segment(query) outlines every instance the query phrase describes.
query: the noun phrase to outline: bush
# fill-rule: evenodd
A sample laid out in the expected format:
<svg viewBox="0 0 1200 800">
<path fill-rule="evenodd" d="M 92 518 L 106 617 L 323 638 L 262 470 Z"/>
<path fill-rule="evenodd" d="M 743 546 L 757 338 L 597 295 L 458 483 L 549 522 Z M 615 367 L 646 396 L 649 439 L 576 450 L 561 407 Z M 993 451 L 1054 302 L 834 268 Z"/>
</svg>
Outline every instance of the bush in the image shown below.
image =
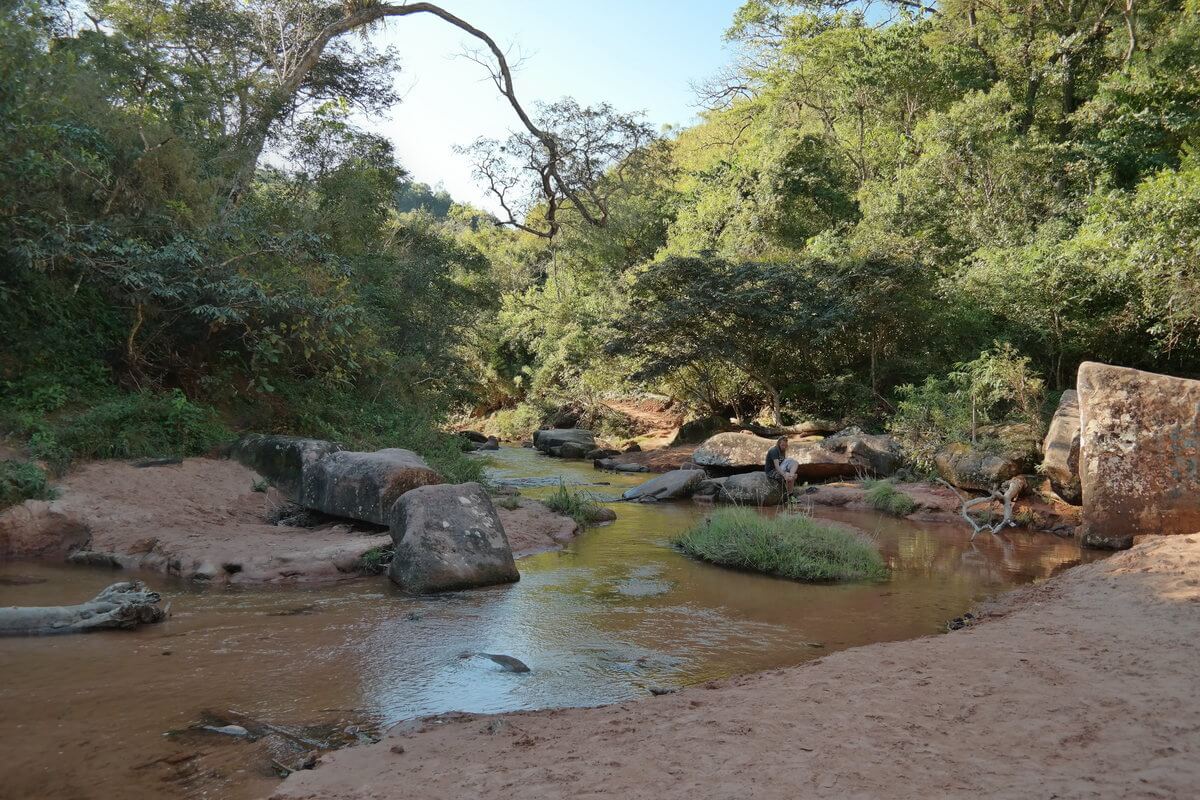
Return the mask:
<svg viewBox="0 0 1200 800">
<path fill-rule="evenodd" d="M 602 518 L 604 508 L 586 492 L 569 489 L 561 480 L 555 492 L 541 501 L 552 511 L 571 517 L 581 526 L 594 522 Z"/>
<path fill-rule="evenodd" d="M 359 572 L 369 575 L 379 575 L 387 571 L 394 556 L 394 544 L 387 544 L 372 548 L 360 556 L 358 567 Z"/>
<path fill-rule="evenodd" d="M 896 489 L 893 480 L 881 480 L 869 479 L 863 482 L 866 490 L 865 498 L 868 504 L 877 510 L 898 517 L 904 517 L 916 510 L 916 504 L 908 494 Z"/>
<path fill-rule="evenodd" d="M 56 493 L 49 485 L 46 474 L 35 464 L 10 460 L 0 461 L 0 509 L 4 509 L 28 499 L 52 500 Z"/>
<path fill-rule="evenodd" d="M 871 540 L 865 535 L 834 526 L 820 523 L 807 516 L 788 514 L 768 517 L 746 508 L 732 508 L 718 511 L 674 540 L 675 545 L 687 554 L 719 565 L 765 573 L 802 581 L 826 581 L 880 579 L 887 576 L 887 569 L 880 554 Z"/>
</svg>

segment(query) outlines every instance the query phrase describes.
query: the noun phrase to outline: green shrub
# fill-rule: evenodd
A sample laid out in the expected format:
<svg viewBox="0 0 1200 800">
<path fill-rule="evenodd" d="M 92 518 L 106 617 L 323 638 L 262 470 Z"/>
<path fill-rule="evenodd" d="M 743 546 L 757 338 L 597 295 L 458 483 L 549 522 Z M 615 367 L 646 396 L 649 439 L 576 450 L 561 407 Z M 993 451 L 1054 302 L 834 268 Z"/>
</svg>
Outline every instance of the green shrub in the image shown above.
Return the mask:
<svg viewBox="0 0 1200 800">
<path fill-rule="evenodd" d="M 804 581 L 830 581 L 876 579 L 886 577 L 887 569 L 879 552 L 871 540 L 862 534 L 818 522 L 804 515 L 790 514 L 766 516 L 747 508 L 720 509 L 673 541 L 686 554 L 720 565 L 764 573 Z"/>
<path fill-rule="evenodd" d="M 550 510 L 573 518 L 581 527 L 602 518 L 604 508 L 593 499 L 589 493 L 568 488 L 561 480 L 554 493 L 541 500 Z"/>
<path fill-rule="evenodd" d="M 514 510 L 520 507 L 520 497 L 517 495 L 504 495 L 493 498 L 494 506 L 508 510 Z"/>
<path fill-rule="evenodd" d="M 387 571 L 394 556 L 394 545 L 390 543 L 372 548 L 360 556 L 358 568 L 360 572 L 370 575 L 377 575 Z"/>
<path fill-rule="evenodd" d="M 57 493 L 49 486 L 46 474 L 35 464 L 10 460 L 0 461 L 0 510 L 29 499 L 52 499 Z"/>
<path fill-rule="evenodd" d="M 895 488 L 894 481 L 867 479 L 863 484 L 866 491 L 865 498 L 868 504 L 877 510 L 898 517 L 904 517 L 916 510 L 916 503 L 909 495 Z"/>
<path fill-rule="evenodd" d="M 166 393 L 142 392 L 121 396 L 94 406 L 76 415 L 66 418 L 56 432 L 56 446 L 78 458 L 129 458 L 151 456 L 185 456 L 203 453 L 233 437 L 212 408 L 192 402 L 179 389 Z"/>
<path fill-rule="evenodd" d="M 526 404 L 520 404 L 513 408 L 501 410 L 492 415 L 488 421 L 487 432 L 492 433 L 502 439 L 513 439 L 528 438 L 540 425 L 542 412 L 536 407 Z"/>
</svg>

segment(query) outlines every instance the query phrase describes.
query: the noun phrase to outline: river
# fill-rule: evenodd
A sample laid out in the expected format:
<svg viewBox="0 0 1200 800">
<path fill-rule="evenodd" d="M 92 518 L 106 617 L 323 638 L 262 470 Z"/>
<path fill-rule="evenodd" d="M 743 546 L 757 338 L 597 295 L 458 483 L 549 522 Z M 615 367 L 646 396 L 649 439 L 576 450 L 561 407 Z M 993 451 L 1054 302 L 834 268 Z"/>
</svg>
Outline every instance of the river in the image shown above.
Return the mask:
<svg viewBox="0 0 1200 800">
<path fill-rule="evenodd" d="M 0 764 L 0 797 L 110 798 L 215 797 L 235 799 L 265 796 L 277 781 L 272 760 L 294 766 L 295 755 L 267 739 L 254 743 L 197 729 L 200 724 L 251 719 L 315 740 L 352 725 L 371 732 L 414 717 L 453 711 L 490 712 L 605 703 L 741 673 L 794 665 L 846 647 L 937 633 L 976 602 L 1081 559 L 1074 541 L 1016 531 L 971 542 L 965 525 L 921 524 L 862 513 L 815 511 L 816 515 L 851 523 L 874 535 L 893 572 L 884 584 L 807 585 L 728 570 L 688 559 L 669 547 L 669 539 L 709 510 L 693 503 L 615 504 L 618 521 L 589 529 L 564 550 L 533 555 L 517 562 L 523 579 L 514 585 L 422 598 L 405 597 L 382 576 L 319 587 L 201 588 L 155 574 L 139 576 L 171 601 L 170 621 L 131 632 L 0 640 L 0 736 L 6 757 Z M 609 500 L 647 476 L 602 474 L 583 462 L 554 461 L 526 449 L 506 448 L 490 455 L 490 477 L 537 498 L 561 480 Z M 82 601 L 126 573 L 10 561 L 0 565 L 0 605 L 38 605 Z M 480 652 L 508 654 L 529 664 L 529 674 L 508 673 L 490 660 L 462 655 Z"/>
</svg>

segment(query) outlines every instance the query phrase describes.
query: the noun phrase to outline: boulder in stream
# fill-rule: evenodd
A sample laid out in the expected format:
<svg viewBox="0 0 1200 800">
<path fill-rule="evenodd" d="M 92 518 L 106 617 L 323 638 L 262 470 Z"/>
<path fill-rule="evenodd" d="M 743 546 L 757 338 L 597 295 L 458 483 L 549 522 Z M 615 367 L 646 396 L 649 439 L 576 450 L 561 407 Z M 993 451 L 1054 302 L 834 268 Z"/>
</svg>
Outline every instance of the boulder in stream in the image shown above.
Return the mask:
<svg viewBox="0 0 1200 800">
<path fill-rule="evenodd" d="M 705 469 L 718 473 L 745 473 L 763 470 L 767 453 L 777 440 L 744 432 L 726 432 L 709 438 L 692 454 L 692 461 Z M 799 463 L 797 478 L 800 482 L 841 477 L 852 477 L 862 471 L 872 471 L 870 462 L 852 452 L 843 452 L 825 447 L 822 442 L 807 442 L 791 441 L 786 455 Z"/>
<path fill-rule="evenodd" d="M 549 455 L 571 458 L 583 458 L 587 453 L 596 448 L 595 436 L 592 432 L 577 428 L 568 428 L 564 429 L 548 429 L 535 431 L 533 435 L 534 447 L 540 451 Z M 568 444 L 572 446 L 568 450 L 571 455 L 565 454 L 560 448 Z M 573 454 L 578 451 L 578 455 Z"/>
<path fill-rule="evenodd" d="M 394 554 L 388 573 L 391 580 L 407 592 L 426 593 L 479 587 L 520 580 L 506 534 L 489 496 L 478 483 L 457 485 L 428 485 L 411 490 L 398 499 L 389 511 L 389 525 L 394 544 Z"/>
<path fill-rule="evenodd" d="M 371 452 L 337 451 L 305 467 L 300 504 L 327 514 L 384 525 L 389 523 L 389 511 L 397 499 L 406 492 L 417 487 L 441 483 L 443 478 L 418 455 L 406 449 L 392 448 Z"/>
<path fill-rule="evenodd" d="M 701 482 L 707 478 L 706 473 L 699 469 L 679 469 L 661 474 L 636 487 L 623 492 L 622 499 L 628 501 L 650 501 L 684 499 L 690 497 Z"/>
<path fill-rule="evenodd" d="M 766 476 L 764 471 L 733 474 L 729 476 L 704 480 L 697 485 L 695 492 L 698 496 L 711 498 L 715 501 L 757 506 L 780 505 L 786 498 L 783 484 Z"/>
<path fill-rule="evenodd" d="M 328 441 L 291 436 L 254 434 L 246 434 L 233 444 L 230 453 L 232 458 L 265 478 L 291 500 L 301 502 L 304 469 L 328 455 L 343 450 L 342 445 Z"/>
</svg>

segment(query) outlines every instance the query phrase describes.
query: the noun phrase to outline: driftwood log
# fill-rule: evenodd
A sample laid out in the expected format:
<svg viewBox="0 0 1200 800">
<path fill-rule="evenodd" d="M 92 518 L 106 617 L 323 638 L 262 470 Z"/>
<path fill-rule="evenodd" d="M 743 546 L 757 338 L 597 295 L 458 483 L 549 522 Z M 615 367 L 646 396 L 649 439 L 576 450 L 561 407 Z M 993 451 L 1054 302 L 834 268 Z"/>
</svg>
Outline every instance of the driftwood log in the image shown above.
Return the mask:
<svg viewBox="0 0 1200 800">
<path fill-rule="evenodd" d="M 1029 488 L 1025 477 L 1017 476 L 1001 485 L 1003 491 L 991 490 L 988 496 L 974 498 L 964 497 L 953 485 L 939 478 L 939 482 L 951 489 L 962 502 L 961 514 L 973 530 L 971 537 L 972 541 L 980 532 L 985 530 L 994 535 L 1007 526 L 1016 526 L 1012 520 L 1013 502 Z M 989 505 L 989 521 L 985 523 L 978 522 L 968 511 L 979 505 Z M 1001 502 L 1003 506 L 1003 515 L 1000 522 L 991 523 L 990 506 L 993 502 Z"/>
<path fill-rule="evenodd" d="M 114 583 L 89 601 L 78 605 L 42 607 L 0 607 L 0 636 L 13 635 L 35 635 L 84 632 L 105 629 L 130 629 L 142 624 L 159 622 L 166 618 L 167 610 L 159 607 L 160 595 L 147 589 L 140 581 Z"/>
</svg>

